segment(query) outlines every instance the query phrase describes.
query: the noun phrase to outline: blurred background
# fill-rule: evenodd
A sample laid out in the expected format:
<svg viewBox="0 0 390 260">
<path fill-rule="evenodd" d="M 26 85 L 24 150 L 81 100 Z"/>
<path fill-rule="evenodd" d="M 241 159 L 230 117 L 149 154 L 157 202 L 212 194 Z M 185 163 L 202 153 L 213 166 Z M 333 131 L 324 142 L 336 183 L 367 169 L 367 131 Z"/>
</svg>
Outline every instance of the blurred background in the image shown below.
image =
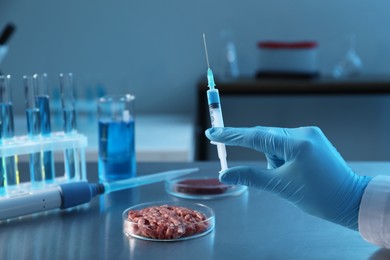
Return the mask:
<svg viewBox="0 0 390 260">
<path fill-rule="evenodd" d="M 152 130 L 138 130 L 136 134 L 145 139 L 155 136 L 155 140 L 169 139 L 173 146 L 182 146 L 186 152 L 184 160 L 206 159 L 215 159 L 216 147 L 206 144 L 207 151 L 198 151 L 198 142 L 206 142 L 203 132 L 206 126 L 198 124 L 199 102 L 197 98 L 200 86 L 204 83 L 204 98 L 206 98 L 206 63 L 203 45 L 202 33 L 206 33 L 210 64 L 221 83 L 231 80 L 226 77 L 226 40 L 233 42 L 235 59 L 239 72 L 230 76 L 256 80 L 255 76 L 259 68 L 259 41 L 313 41 L 318 43 L 316 50 L 319 79 L 330 77 L 333 81 L 335 66 L 343 61 L 347 52 L 353 48 L 362 65 L 358 67 L 358 76 L 352 80 L 367 82 L 367 93 L 371 82 L 388 83 L 390 95 L 390 35 L 388 31 L 390 2 L 374 0 L 369 2 L 360 0 L 322 1 L 297 0 L 255 1 L 214 0 L 180 1 L 176 0 L 156 1 L 131 1 L 127 0 L 101 1 L 0 0 L 0 29 L 10 22 L 17 28 L 7 44 L 9 50 L 0 65 L 1 72 L 12 76 L 14 110 L 16 115 L 24 116 L 24 105 L 22 75 L 46 72 L 53 87 L 53 101 L 58 93 L 58 74 L 62 72 L 73 72 L 76 79 L 77 99 L 91 101 L 91 111 L 95 109 L 94 100 L 103 93 L 131 93 L 135 95 L 137 116 L 143 122 L 142 116 L 150 116 L 145 124 L 151 125 Z M 216 82 L 220 91 L 223 111 L 226 126 L 244 126 L 267 125 L 294 127 L 302 125 L 319 125 L 347 160 L 389 160 L 390 96 L 385 93 L 374 95 L 290 95 L 285 93 L 269 95 L 246 95 L 223 97 L 223 86 Z M 228 159 L 256 159 L 262 156 L 245 150 L 229 148 Z M 182 127 L 183 140 L 175 137 L 175 127 Z M 160 148 L 160 158 L 150 157 L 150 160 L 163 160 L 165 148 Z M 168 128 L 166 132 L 157 131 L 163 127 L 164 121 Z M 85 126 L 85 131 L 93 135 L 93 130 Z M 86 121 L 78 120 L 81 130 Z M 138 150 L 143 143 L 137 140 Z M 148 149 L 153 150 L 153 144 L 148 145 Z M 173 159 L 181 157 L 173 154 Z M 354 40 L 351 45 L 351 34 Z M 200 116 L 208 117 L 208 113 Z"/>
</svg>

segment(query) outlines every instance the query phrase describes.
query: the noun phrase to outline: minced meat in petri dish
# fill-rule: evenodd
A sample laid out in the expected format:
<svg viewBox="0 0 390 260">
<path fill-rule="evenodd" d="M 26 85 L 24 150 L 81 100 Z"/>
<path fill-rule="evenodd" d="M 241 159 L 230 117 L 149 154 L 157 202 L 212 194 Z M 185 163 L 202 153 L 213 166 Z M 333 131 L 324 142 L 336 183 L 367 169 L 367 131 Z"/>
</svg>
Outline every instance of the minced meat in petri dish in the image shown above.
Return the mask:
<svg viewBox="0 0 390 260">
<path fill-rule="evenodd" d="M 168 193 L 177 197 L 189 199 L 201 199 L 205 200 L 222 198 L 232 196 L 236 196 L 241 194 L 247 190 L 247 186 L 237 185 L 229 185 L 221 183 L 218 178 L 215 178 L 200 174 L 196 174 L 196 176 L 192 176 L 190 177 L 186 176 L 170 179 L 165 182 L 165 188 Z"/>
<path fill-rule="evenodd" d="M 124 233 L 128 236 L 140 239 L 152 241 L 179 241 L 191 239 L 203 236 L 207 234 L 213 230 L 215 225 L 215 216 L 213 210 L 205 205 L 197 203 L 193 203 L 180 201 L 164 201 L 160 202 L 153 202 L 140 204 L 127 209 L 122 213 Z"/>
</svg>

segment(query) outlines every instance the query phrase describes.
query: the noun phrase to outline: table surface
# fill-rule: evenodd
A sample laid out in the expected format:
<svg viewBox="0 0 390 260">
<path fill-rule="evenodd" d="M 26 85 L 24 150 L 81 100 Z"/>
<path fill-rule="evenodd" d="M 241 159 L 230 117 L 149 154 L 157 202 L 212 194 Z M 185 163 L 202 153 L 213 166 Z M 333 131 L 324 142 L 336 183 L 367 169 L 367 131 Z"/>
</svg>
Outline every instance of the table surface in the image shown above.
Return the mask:
<svg viewBox="0 0 390 260">
<path fill-rule="evenodd" d="M 139 203 L 168 200 L 182 200 L 165 193 L 163 182 L 113 193 L 96 198 L 89 204 L 66 211 L 56 211 L 0 222 L 0 259 L 133 259 L 355 259 L 390 259 L 390 250 L 381 249 L 363 240 L 359 233 L 309 215 L 283 200 L 267 192 L 255 189 L 251 189 L 239 196 L 215 200 L 194 201 L 207 205 L 215 211 L 216 225 L 212 232 L 200 238 L 178 242 L 152 242 L 127 237 L 123 234 L 122 213 L 126 208 Z M 196 162 L 192 163 L 138 163 L 138 175 L 149 174 L 166 170 L 194 167 L 199 167 L 201 172 L 216 176 L 219 169 L 219 162 Z M 390 174 L 390 162 L 349 162 L 351 168 L 360 174 L 376 175 L 377 174 Z M 89 181 L 97 181 L 97 165 L 90 162 L 87 167 Z M 229 165 L 257 165 L 265 168 L 264 162 L 233 162 Z"/>
</svg>

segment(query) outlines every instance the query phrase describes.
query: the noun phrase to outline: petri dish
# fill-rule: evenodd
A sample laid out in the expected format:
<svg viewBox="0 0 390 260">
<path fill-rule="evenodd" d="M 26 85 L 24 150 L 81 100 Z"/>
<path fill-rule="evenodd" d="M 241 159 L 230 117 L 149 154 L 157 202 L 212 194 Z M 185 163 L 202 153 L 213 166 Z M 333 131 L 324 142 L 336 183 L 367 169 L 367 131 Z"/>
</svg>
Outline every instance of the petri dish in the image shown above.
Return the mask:
<svg viewBox="0 0 390 260">
<path fill-rule="evenodd" d="M 160 241 L 164 242 L 188 240 L 203 236 L 211 232 L 215 226 L 215 215 L 213 210 L 207 206 L 199 203 L 194 203 L 183 201 L 161 201 L 159 202 L 152 202 L 135 205 L 125 210 L 122 215 L 123 223 L 123 231 L 126 236 L 151 241 Z"/>
<path fill-rule="evenodd" d="M 199 199 L 206 200 L 223 198 L 233 196 L 237 196 L 241 194 L 247 190 L 247 186 L 237 185 L 229 185 L 221 183 L 218 178 L 215 178 L 199 174 L 196 176 L 190 177 L 184 176 L 167 180 L 165 183 L 165 188 L 168 193 L 172 195 L 180 198 L 191 199 Z"/>
</svg>

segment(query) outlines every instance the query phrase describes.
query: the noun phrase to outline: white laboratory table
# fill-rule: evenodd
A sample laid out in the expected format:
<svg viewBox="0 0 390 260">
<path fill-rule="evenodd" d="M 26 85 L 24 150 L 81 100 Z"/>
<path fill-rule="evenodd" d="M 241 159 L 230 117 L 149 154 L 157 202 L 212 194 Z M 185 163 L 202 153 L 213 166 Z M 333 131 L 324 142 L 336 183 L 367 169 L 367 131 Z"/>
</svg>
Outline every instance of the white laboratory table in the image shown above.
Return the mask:
<svg viewBox="0 0 390 260">
<path fill-rule="evenodd" d="M 191 118 L 184 115 L 154 115 L 137 115 L 135 124 L 136 156 L 138 162 L 162 162 L 166 161 L 173 162 L 190 162 L 194 160 L 194 149 L 195 151 L 194 134 L 195 128 Z M 90 162 L 96 162 L 98 158 L 98 124 L 95 116 L 78 116 L 77 121 L 78 132 L 88 137 L 88 146 L 86 149 L 86 160 Z M 22 135 L 26 134 L 26 118 L 21 116 L 15 116 L 15 135 Z M 60 131 L 61 127 L 60 123 L 56 119 L 52 119 L 53 131 Z M 56 155 L 56 161 L 64 159 L 61 155 Z"/>
</svg>

